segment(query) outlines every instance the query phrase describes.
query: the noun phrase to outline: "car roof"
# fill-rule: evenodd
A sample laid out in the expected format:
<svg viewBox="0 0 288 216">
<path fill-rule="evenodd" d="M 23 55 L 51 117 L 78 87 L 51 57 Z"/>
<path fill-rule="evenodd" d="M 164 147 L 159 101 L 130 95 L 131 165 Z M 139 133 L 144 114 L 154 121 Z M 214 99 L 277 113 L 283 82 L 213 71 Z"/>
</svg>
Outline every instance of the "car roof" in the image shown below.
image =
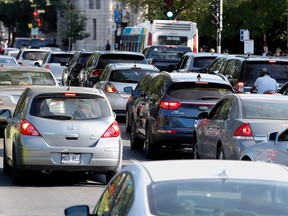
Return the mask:
<svg viewBox="0 0 288 216">
<path fill-rule="evenodd" d="M 102 51 L 94 51 L 95 53 L 108 54 L 117 54 L 115 55 L 121 54 L 132 55 L 145 56 L 141 53 L 129 51 L 116 51 L 118 50 L 114 51 L 109 51 L 104 50 Z"/>
<path fill-rule="evenodd" d="M 188 56 L 201 57 L 209 57 L 214 56 L 216 57 L 222 55 L 228 55 L 226 54 L 215 53 L 205 52 L 200 52 L 196 53 L 192 52 L 188 52 L 186 53 L 182 56 L 186 55 L 184 56 L 190 55 Z"/>
<path fill-rule="evenodd" d="M 3 59 L 16 59 L 14 57 L 6 55 L 0 55 L 0 58 Z M 17 52 L 18 52 L 18 51 L 17 50 Z"/>
<path fill-rule="evenodd" d="M 241 100 L 259 100 L 266 101 L 264 100 L 275 101 L 288 101 L 288 97 L 284 95 L 276 94 L 235 94 L 235 96 L 239 98 Z"/>
<path fill-rule="evenodd" d="M 228 160 L 165 160 L 163 161 L 148 161 L 140 163 L 134 161 L 134 163 L 123 168 L 126 170 L 141 170 L 148 175 L 153 182 L 162 181 L 173 180 L 196 179 L 248 179 L 274 181 L 279 181 L 288 182 L 288 171 L 286 166 L 274 163 L 269 163 L 248 161 Z"/>
<path fill-rule="evenodd" d="M 0 72 L 2 71 L 9 72 L 26 71 L 37 72 L 41 71 L 39 72 L 47 72 L 51 73 L 50 70 L 49 70 L 45 68 L 40 67 L 26 66 L 12 66 L 8 67 L 0 67 Z"/>
<path fill-rule="evenodd" d="M 224 79 L 225 78 L 221 76 L 216 74 L 210 74 L 191 72 L 178 73 L 176 72 L 174 73 L 162 72 L 159 74 L 164 74 L 164 73 L 171 77 L 172 81 L 175 82 L 187 82 L 196 81 L 199 79 L 199 81 L 211 82 L 216 83 L 229 84 L 230 86 L 230 82 L 229 81 Z M 200 79 L 198 78 L 200 77 Z"/>
<path fill-rule="evenodd" d="M 152 70 L 159 71 L 159 69 L 153 65 L 149 64 L 130 63 L 111 63 L 107 65 L 107 67 L 111 67 L 112 70 L 121 69 L 119 70 L 131 69 L 135 68 L 142 69 Z"/>
<path fill-rule="evenodd" d="M 239 54 L 239 55 L 234 54 L 229 57 L 229 59 L 239 59 L 241 61 L 248 61 L 246 62 L 253 61 L 282 61 L 287 62 L 288 60 L 288 58 L 280 57 L 271 56 L 267 56 L 251 55 L 253 56 L 249 55 L 246 55 L 242 54 L 244 55 Z"/>
<path fill-rule="evenodd" d="M 94 88 L 79 87 L 75 87 L 71 86 L 70 87 L 64 86 L 29 86 L 30 89 L 37 94 L 48 93 L 72 93 L 91 94 L 89 95 L 93 94 L 104 95 L 102 91 L 98 89 Z"/>
</svg>

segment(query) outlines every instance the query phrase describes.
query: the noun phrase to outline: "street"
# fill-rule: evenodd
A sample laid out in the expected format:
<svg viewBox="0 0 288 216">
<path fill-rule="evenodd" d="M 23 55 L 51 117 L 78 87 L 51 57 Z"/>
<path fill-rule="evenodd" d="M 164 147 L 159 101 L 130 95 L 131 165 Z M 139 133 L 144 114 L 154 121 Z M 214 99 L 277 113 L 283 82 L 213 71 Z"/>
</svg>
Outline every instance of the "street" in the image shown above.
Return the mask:
<svg viewBox="0 0 288 216">
<path fill-rule="evenodd" d="M 0 215 L 19 216 L 30 215 L 28 216 L 39 215 L 64 215 L 64 209 L 70 206 L 80 204 L 85 204 L 89 205 L 92 211 L 101 193 L 105 187 L 105 180 L 104 175 L 92 175 L 80 176 L 70 173 L 57 173 L 49 175 L 33 174 L 29 177 L 29 182 L 22 186 L 14 186 L 11 175 L 3 174 L 3 143 L 1 138 L 0 149 Z M 137 151 L 131 151 L 130 146 L 129 134 L 125 132 L 125 119 L 119 119 L 118 122 L 120 123 L 124 147 L 123 158 L 123 166 L 131 163 L 131 159 L 143 161 L 146 160 L 143 152 Z"/>
</svg>

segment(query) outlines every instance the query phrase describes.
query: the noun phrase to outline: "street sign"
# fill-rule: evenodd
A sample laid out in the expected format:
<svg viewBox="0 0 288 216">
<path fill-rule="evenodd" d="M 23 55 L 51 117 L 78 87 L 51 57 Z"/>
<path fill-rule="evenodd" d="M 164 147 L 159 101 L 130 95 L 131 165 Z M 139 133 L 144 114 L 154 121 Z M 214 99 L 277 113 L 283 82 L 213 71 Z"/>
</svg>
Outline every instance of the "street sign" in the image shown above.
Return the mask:
<svg viewBox="0 0 288 216">
<path fill-rule="evenodd" d="M 244 43 L 244 53 L 247 54 L 254 54 L 254 40 L 245 40 Z"/>
<path fill-rule="evenodd" d="M 38 35 L 39 33 L 39 28 L 31 28 L 31 35 Z"/>
<path fill-rule="evenodd" d="M 240 41 L 242 42 L 248 40 L 250 40 L 250 33 L 248 29 L 240 29 Z"/>
</svg>

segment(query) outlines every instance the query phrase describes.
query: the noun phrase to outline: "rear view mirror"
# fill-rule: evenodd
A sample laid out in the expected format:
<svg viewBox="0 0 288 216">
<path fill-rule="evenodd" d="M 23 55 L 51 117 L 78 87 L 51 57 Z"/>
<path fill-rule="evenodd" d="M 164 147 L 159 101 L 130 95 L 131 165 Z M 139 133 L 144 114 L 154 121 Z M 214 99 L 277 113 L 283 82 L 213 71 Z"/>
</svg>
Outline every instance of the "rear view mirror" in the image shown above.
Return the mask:
<svg viewBox="0 0 288 216">
<path fill-rule="evenodd" d="M 85 216 L 83 215 L 89 215 L 89 207 L 86 205 L 76 205 L 78 206 L 73 206 L 65 209 L 65 216 L 70 216 L 81 215 Z"/>
</svg>

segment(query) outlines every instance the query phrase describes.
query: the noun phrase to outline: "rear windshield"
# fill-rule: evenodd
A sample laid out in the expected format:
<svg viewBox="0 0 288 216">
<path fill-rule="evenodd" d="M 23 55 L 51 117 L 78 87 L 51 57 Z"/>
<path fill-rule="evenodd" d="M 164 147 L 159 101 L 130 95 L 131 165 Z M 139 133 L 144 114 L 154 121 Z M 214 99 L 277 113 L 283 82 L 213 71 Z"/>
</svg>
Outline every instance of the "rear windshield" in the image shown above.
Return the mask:
<svg viewBox="0 0 288 216">
<path fill-rule="evenodd" d="M 213 56 L 215 57 L 196 57 L 194 58 L 193 67 L 200 68 L 206 68 L 211 67 L 209 66 L 213 63 L 217 56 Z"/>
<path fill-rule="evenodd" d="M 97 68 L 98 69 L 104 69 L 105 66 L 111 63 L 138 63 L 147 64 L 146 58 L 144 56 L 138 55 L 119 54 L 103 54 L 105 55 L 101 55 L 101 56 L 98 63 Z"/>
<path fill-rule="evenodd" d="M 47 47 L 45 46 L 49 47 L 50 46 L 55 47 L 56 45 L 56 41 L 53 39 L 31 39 L 29 43 L 29 46 L 34 47 Z"/>
<path fill-rule="evenodd" d="M 185 48 L 187 47 L 168 46 L 163 46 L 165 47 L 158 47 L 150 48 L 150 49 L 147 55 L 147 58 L 160 59 L 176 59 L 180 60 L 180 59 L 185 53 L 190 52 L 191 52 L 191 48 L 189 47 Z"/>
<path fill-rule="evenodd" d="M 40 71 L 41 72 L 21 71 L 2 71 L 0 74 L 0 85 L 52 85 L 56 85 L 55 81 L 53 77 L 50 72 L 46 72 Z"/>
<path fill-rule="evenodd" d="M 51 57 L 49 62 L 52 63 L 57 63 L 68 62 L 72 56 L 72 54 L 53 54 Z"/>
<path fill-rule="evenodd" d="M 246 65 L 244 65 L 244 73 L 240 74 L 239 79 L 244 81 L 247 82 L 253 82 L 258 78 L 258 74 L 260 70 L 260 69 L 264 67 L 268 69 L 272 78 L 276 79 L 278 83 L 284 83 L 288 81 L 288 62 L 272 61 L 267 61 L 246 61 Z"/>
<path fill-rule="evenodd" d="M 22 57 L 23 55 L 23 59 L 28 60 L 34 60 L 32 61 L 39 60 L 43 60 L 45 56 L 46 56 L 48 52 L 46 51 L 24 51 Z"/>
<path fill-rule="evenodd" d="M 142 70 L 132 69 L 130 70 L 116 70 L 112 71 L 110 76 L 109 81 L 119 82 L 134 83 L 138 83 L 142 77 L 143 77 L 148 73 L 158 73 L 158 71 L 152 70 L 154 71 L 148 70 Z"/>
<path fill-rule="evenodd" d="M 264 119 L 275 119 L 286 120 L 288 117 L 288 115 L 287 102 L 264 101 L 260 101 L 258 100 L 256 101 L 248 100 L 242 102 L 243 106 L 243 118 Z"/>
<path fill-rule="evenodd" d="M 95 96 L 94 98 L 88 97 L 56 97 L 50 96 L 52 97 L 38 97 L 33 100 L 30 112 L 31 115 L 39 117 L 52 119 L 75 120 L 86 120 L 98 118 L 103 118 L 111 116 L 110 108 L 109 108 L 107 100 L 102 97 Z"/>
<path fill-rule="evenodd" d="M 167 92 L 167 95 L 174 98 L 185 100 L 204 100 L 215 99 L 219 99 L 225 95 L 228 94 L 232 93 L 231 87 L 228 85 L 219 84 L 215 83 L 208 83 L 198 84 L 194 82 L 185 83 L 176 83 L 172 84 Z"/>
</svg>

